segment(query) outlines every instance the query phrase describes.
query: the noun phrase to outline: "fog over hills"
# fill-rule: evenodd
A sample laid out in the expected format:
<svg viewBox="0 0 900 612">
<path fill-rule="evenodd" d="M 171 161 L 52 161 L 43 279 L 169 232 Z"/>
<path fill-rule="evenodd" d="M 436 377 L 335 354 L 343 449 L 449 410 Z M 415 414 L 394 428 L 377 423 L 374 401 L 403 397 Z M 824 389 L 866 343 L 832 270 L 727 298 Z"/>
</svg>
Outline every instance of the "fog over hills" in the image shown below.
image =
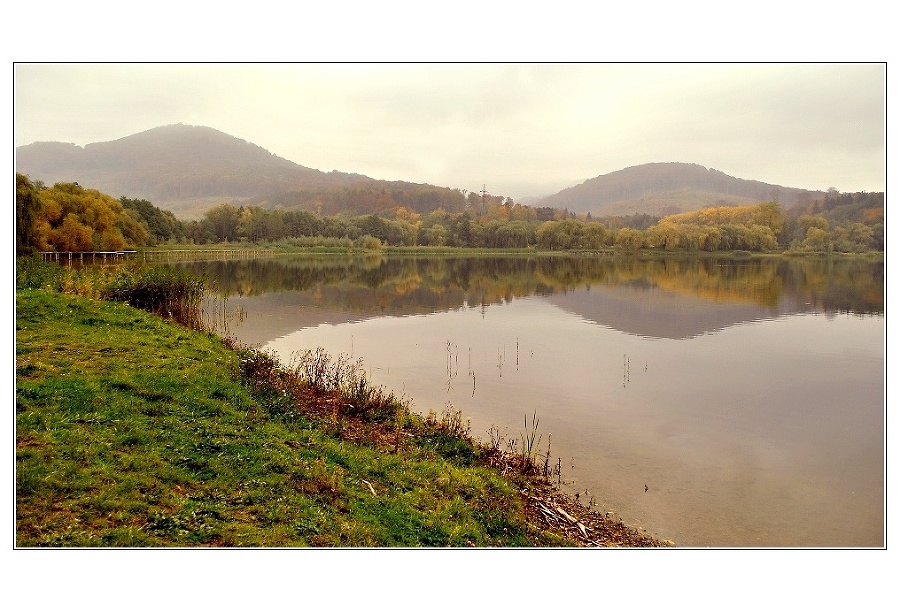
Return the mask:
<svg viewBox="0 0 900 612">
<path fill-rule="evenodd" d="M 208 208 L 223 203 L 244 203 L 266 207 L 310 207 L 310 193 L 364 188 L 422 192 L 422 188 L 449 191 L 456 188 L 379 180 L 357 174 L 335 170 L 327 172 L 309 168 L 278 156 L 258 146 L 209 127 L 179 124 L 159 127 L 113 141 L 89 144 L 83 147 L 66 143 L 40 142 L 16 148 L 16 171 L 49 185 L 59 182 L 77 182 L 113 196 L 145 199 L 182 217 L 198 217 Z M 736 205 L 777 200 L 787 207 L 809 198 L 819 197 L 823 194 L 736 178 L 694 163 L 647 163 L 599 176 L 549 196 L 521 200 L 530 206 L 558 208 L 598 216 L 636 214 L 662 215 L 720 205 Z M 457 201 L 441 193 L 417 196 L 424 207 L 453 209 L 446 202 Z M 374 209 L 348 211 L 356 214 L 380 212 Z M 319 210 L 333 214 L 341 210 Z"/>
</svg>

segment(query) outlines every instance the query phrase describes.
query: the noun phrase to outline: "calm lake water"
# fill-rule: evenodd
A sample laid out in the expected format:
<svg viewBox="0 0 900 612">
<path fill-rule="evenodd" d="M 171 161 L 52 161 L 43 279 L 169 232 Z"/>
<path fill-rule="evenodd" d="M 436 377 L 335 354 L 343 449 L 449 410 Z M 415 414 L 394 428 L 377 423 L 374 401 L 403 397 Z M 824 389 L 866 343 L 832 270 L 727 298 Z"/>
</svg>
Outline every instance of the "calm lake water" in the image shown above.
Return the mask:
<svg viewBox="0 0 900 612">
<path fill-rule="evenodd" d="M 218 316 L 224 331 L 246 343 L 275 352 L 287 363 L 293 353 L 322 346 L 333 356 L 344 353 L 362 359 L 370 380 L 410 399 L 415 411 L 440 413 L 449 404 L 463 412 L 476 436 L 488 441 L 491 428 L 517 442 L 537 415 L 541 452 L 549 451 L 567 487 L 586 506 L 612 513 L 655 536 L 689 547 L 884 547 L 885 455 L 884 267 L 881 263 L 811 259 L 637 261 L 600 257 L 397 257 L 284 256 L 267 259 L 180 264 L 206 276 L 228 299 Z"/>
</svg>

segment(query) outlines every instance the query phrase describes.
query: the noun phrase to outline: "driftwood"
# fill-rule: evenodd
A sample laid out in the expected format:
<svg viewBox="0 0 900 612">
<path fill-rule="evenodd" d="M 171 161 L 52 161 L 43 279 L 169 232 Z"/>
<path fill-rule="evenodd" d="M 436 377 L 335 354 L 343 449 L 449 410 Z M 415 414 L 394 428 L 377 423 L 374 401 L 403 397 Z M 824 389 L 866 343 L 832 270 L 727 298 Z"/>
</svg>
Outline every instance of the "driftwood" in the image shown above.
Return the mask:
<svg viewBox="0 0 900 612">
<path fill-rule="evenodd" d="M 660 542 L 632 528 L 627 527 L 619 521 L 573 504 L 558 492 L 543 491 L 545 498 L 532 495 L 530 490 L 520 491 L 526 501 L 526 508 L 531 511 L 532 518 L 544 523 L 549 530 L 581 542 L 585 546 L 603 547 L 616 546 L 634 547 L 655 546 L 673 546 L 670 541 Z M 576 507 L 581 509 L 584 513 L 580 519 L 575 512 Z M 563 502 L 570 505 L 568 511 L 562 507 Z"/>
</svg>

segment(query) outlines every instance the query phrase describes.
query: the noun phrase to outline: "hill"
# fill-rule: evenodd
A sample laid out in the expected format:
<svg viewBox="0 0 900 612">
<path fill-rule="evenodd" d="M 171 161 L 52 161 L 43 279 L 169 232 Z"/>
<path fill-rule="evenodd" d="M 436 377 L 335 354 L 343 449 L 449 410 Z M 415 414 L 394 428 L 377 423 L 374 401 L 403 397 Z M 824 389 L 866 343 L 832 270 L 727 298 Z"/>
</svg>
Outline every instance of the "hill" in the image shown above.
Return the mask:
<svg viewBox="0 0 900 612">
<path fill-rule="evenodd" d="M 465 197 L 460 190 L 406 182 L 377 180 L 363 175 L 336 171 L 325 172 L 305 167 L 275 155 L 256 145 L 208 127 L 179 124 L 159 127 L 114 141 L 89 144 L 83 147 L 72 144 L 42 142 L 16 148 L 16 171 L 49 185 L 59 182 L 77 182 L 113 196 L 148 200 L 184 219 L 199 218 L 206 210 L 224 203 L 252 205 L 264 208 L 299 209 L 329 215 L 343 213 L 363 215 L 403 206 L 420 213 L 430 212 L 438 208 L 458 212 L 466 207 Z"/>
<path fill-rule="evenodd" d="M 468 206 L 481 207 L 478 195 L 453 188 L 397 181 L 378 180 L 359 174 L 338 171 L 324 172 L 294 163 L 246 141 L 208 127 L 178 124 L 158 127 L 113 141 L 79 145 L 54 142 L 40 142 L 16 148 L 16 171 L 49 185 L 59 182 L 77 182 L 113 196 L 143 199 L 184 219 L 199 218 L 208 209 L 224 203 L 253 205 L 271 209 L 300 209 L 327 215 L 343 213 L 362 215 L 403 207 L 425 215 L 438 208 L 459 213 Z M 825 194 L 736 178 L 699 164 L 673 163 L 648 163 L 599 176 L 549 196 L 521 201 L 531 207 L 564 209 L 579 213 L 590 213 L 596 217 L 641 214 L 660 216 L 712 206 L 753 204 L 762 201 L 779 200 L 786 208 L 820 198 Z M 503 203 L 503 196 L 493 196 Z"/>
<path fill-rule="evenodd" d="M 208 127 L 179 124 L 159 127 L 113 141 L 89 144 L 83 147 L 72 144 L 41 142 L 16 148 L 16 171 L 49 185 L 59 182 L 78 182 L 112 195 L 146 199 L 165 209 L 188 215 L 224 201 L 238 201 L 298 190 L 335 188 L 375 183 L 374 179 L 361 175 L 334 171 L 329 173 L 305 167 L 275 155 L 256 145 Z"/>
<path fill-rule="evenodd" d="M 532 206 L 558 208 L 580 213 L 590 213 L 596 217 L 636 214 L 640 213 L 661 216 L 713 206 L 726 206 L 752 204 L 757 202 L 777 200 L 788 209 L 799 202 L 822 196 L 825 192 L 811 192 L 803 189 L 786 187 L 732 177 L 720 171 L 697 164 L 670 162 L 642 164 L 592 178 L 579 185 L 567 188 L 555 194 L 533 202 Z"/>
</svg>

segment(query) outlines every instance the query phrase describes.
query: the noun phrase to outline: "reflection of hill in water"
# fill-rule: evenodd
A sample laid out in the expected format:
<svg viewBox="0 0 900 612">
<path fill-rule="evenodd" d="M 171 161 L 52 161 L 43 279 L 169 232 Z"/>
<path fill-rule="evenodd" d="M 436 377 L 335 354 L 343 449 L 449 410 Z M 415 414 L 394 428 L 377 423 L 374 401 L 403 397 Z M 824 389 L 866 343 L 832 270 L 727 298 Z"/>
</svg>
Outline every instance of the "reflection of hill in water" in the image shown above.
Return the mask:
<svg viewBox="0 0 900 612">
<path fill-rule="evenodd" d="M 883 263 L 815 259 L 801 260 L 765 259 L 741 262 L 720 259 L 639 261 L 573 257 L 569 258 L 380 258 L 364 261 L 313 258 L 242 262 L 190 268 L 196 273 L 204 274 L 229 294 L 228 311 L 234 314 L 243 308 L 248 319 L 240 325 L 230 324 L 230 332 L 249 344 L 263 343 L 308 326 L 343 323 L 383 316 L 408 316 L 450 311 L 466 305 L 497 304 L 537 294 L 566 312 L 626 333 L 659 338 L 687 338 L 750 321 L 799 312 L 824 312 L 883 313 Z"/>
<path fill-rule="evenodd" d="M 320 306 L 311 301 L 307 292 L 289 291 L 288 292 L 272 293 L 251 297 L 228 298 L 228 312 L 234 313 L 240 308 L 246 312 L 246 317 L 243 321 L 229 323 L 229 333 L 248 345 L 263 345 L 274 339 L 287 335 L 297 330 L 322 324 L 336 325 L 366 318 L 340 309 Z"/>
<path fill-rule="evenodd" d="M 251 345 L 262 344 L 304 328 L 325 324 L 336 325 L 386 316 L 400 317 L 450 311 L 462 307 L 468 298 L 464 291 L 447 291 L 440 294 L 420 288 L 404 294 L 399 294 L 389 288 L 350 288 L 335 286 L 326 286 L 307 291 L 286 291 L 250 296 L 229 298 L 227 308 L 232 315 L 242 308 L 246 315 L 244 322 L 230 324 L 229 331 L 243 342 Z"/>
<path fill-rule="evenodd" d="M 766 308 L 749 304 L 712 302 L 702 298 L 674 293 L 653 287 L 642 288 L 622 286 L 616 288 L 606 287 L 594 287 L 547 296 L 547 301 L 565 311 L 601 325 L 627 333 L 647 337 L 677 339 L 692 337 L 720 330 L 746 322 L 788 314 L 792 310 L 781 308 Z"/>
<path fill-rule="evenodd" d="M 750 321 L 773 317 L 797 311 L 793 309 L 770 309 L 749 304 L 717 303 L 700 298 L 682 295 L 651 287 L 644 289 L 625 286 L 580 288 L 540 298 L 565 311 L 601 325 L 627 333 L 648 337 L 680 339 L 716 331 Z M 289 291 L 246 298 L 229 298 L 229 309 L 243 308 L 247 313 L 246 320 L 231 330 L 242 342 L 261 345 L 300 329 L 324 324 L 337 325 L 384 316 L 408 316 L 450 311 L 464 306 L 463 294 L 456 300 L 430 300 L 428 307 L 420 303 L 413 308 L 407 303 L 393 303 L 389 300 L 378 299 L 377 290 L 346 290 L 330 287 L 314 292 Z"/>
</svg>

